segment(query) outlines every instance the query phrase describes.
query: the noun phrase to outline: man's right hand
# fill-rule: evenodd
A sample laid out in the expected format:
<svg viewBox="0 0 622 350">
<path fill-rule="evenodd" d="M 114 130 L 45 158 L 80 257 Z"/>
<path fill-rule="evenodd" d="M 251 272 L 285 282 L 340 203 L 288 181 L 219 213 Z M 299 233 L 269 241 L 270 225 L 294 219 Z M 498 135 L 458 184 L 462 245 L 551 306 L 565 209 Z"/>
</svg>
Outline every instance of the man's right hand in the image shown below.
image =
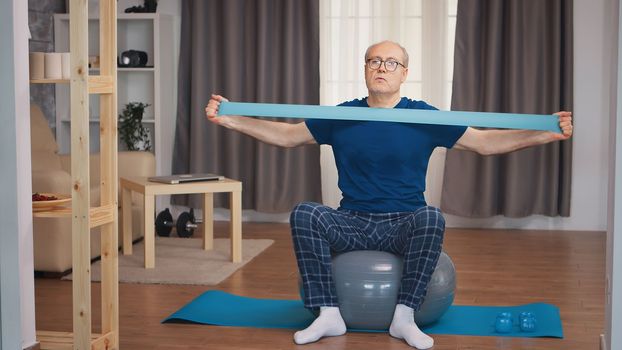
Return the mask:
<svg viewBox="0 0 622 350">
<path fill-rule="evenodd" d="M 229 124 L 230 118 L 227 116 L 218 115 L 219 108 L 221 101 L 228 101 L 227 99 L 219 95 L 212 94 L 210 100 L 207 105 L 205 109 L 206 116 L 209 121 L 222 126 L 229 127 Z"/>
<path fill-rule="evenodd" d="M 206 116 L 209 121 L 227 128 L 241 132 L 269 144 L 284 147 L 293 147 L 308 143 L 315 143 L 315 140 L 306 126 L 305 122 L 300 122 L 293 124 L 240 116 L 230 115 L 218 115 L 221 102 L 229 100 L 221 96 L 212 94 L 209 102 L 205 109 Z"/>
</svg>

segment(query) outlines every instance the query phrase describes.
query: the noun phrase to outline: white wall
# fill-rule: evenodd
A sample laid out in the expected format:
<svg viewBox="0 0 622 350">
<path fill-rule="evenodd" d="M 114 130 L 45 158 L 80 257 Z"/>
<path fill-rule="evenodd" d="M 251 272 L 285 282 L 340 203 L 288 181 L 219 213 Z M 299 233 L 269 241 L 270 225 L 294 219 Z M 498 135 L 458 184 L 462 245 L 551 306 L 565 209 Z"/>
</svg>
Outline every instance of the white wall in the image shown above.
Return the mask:
<svg viewBox="0 0 622 350">
<path fill-rule="evenodd" d="M 612 28 L 617 26 L 617 30 L 611 30 L 607 39 L 617 56 L 610 64 L 611 68 L 615 74 L 611 87 L 611 91 L 617 91 L 615 98 L 611 100 L 610 141 L 610 147 L 611 153 L 610 157 L 608 215 L 608 221 L 606 263 L 606 294 L 605 305 L 606 315 L 605 324 L 604 349 L 622 349 L 622 333 L 613 331 L 622 329 L 622 276 L 613 273 L 622 271 L 622 131 L 622 68 L 622 31 L 619 25 L 622 21 L 622 8 L 617 0 L 607 0 Z"/>
<path fill-rule="evenodd" d="M 2 108 L 0 135 L 2 145 L 0 153 L 1 175 L 0 194 L 3 199 L 0 203 L 0 220 L 2 227 L 0 234 L 0 265 L 2 282 L 1 287 L 2 349 L 19 349 L 32 346 L 35 342 L 34 279 L 33 273 L 31 191 L 29 96 L 28 69 L 28 21 L 27 2 L 19 0 L 3 2 L 3 11 L 0 11 L 0 41 L 5 48 L 0 55 L 0 67 L 2 79 L 0 81 L 0 104 Z"/>
<path fill-rule="evenodd" d="M 0 233 L 0 349 L 18 349 L 21 345 L 21 325 L 19 272 L 12 268 L 19 262 L 19 251 L 15 249 L 19 244 L 19 224 L 17 219 L 19 208 L 10 204 L 17 201 L 18 194 L 15 185 L 18 179 L 16 168 L 17 161 L 16 138 L 16 123 L 15 78 L 12 71 L 15 65 L 15 58 L 12 50 L 1 50 L 0 55 L 0 74 L 3 78 L 0 82 L 0 103 L 3 107 L 3 111 L 0 115 L 0 122 L 4 127 L 0 129 L 0 139 L 2 143 L 0 150 L 0 161 L 4 166 L 0 168 L 0 176 L 3 180 L 0 189 L 0 195 L 3 199 L 0 203 L 0 219 L 3 223 L 3 228 Z M 14 27 L 12 16 L 14 4 L 10 3 L 9 8 L 4 11 L 0 11 L 0 46 L 13 48 L 15 41 L 13 37 Z M 18 319 L 11 319 L 11 314 L 18 315 Z"/>
</svg>

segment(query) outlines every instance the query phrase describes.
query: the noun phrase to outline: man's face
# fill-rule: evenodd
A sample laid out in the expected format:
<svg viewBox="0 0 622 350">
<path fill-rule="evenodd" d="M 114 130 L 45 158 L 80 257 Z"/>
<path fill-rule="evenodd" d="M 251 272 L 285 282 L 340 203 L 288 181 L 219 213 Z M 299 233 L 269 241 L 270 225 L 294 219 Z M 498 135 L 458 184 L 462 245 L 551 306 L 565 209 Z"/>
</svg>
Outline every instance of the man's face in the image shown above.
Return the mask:
<svg viewBox="0 0 622 350">
<path fill-rule="evenodd" d="M 394 72 L 389 72 L 383 62 L 377 70 L 369 69 L 368 65 L 364 65 L 366 84 L 370 94 L 391 94 L 399 92 L 401 84 L 406 80 L 408 69 L 399 64 Z M 403 64 L 404 60 L 403 53 L 400 47 L 392 43 L 382 43 L 371 48 L 368 53 L 367 60 L 374 59 L 378 59 L 382 61 L 393 60 Z"/>
</svg>

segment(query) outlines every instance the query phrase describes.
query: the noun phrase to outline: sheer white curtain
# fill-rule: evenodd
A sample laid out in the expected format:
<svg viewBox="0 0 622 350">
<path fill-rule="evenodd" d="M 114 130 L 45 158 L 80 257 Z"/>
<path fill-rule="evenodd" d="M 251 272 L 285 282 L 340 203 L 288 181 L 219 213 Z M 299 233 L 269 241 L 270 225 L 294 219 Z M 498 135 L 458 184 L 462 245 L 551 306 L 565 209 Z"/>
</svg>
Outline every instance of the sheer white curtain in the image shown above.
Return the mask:
<svg viewBox="0 0 622 350">
<path fill-rule="evenodd" d="M 402 87 L 401 95 L 413 99 L 424 100 L 440 109 L 448 109 L 451 101 L 451 83 L 453 67 L 453 51 L 457 0 L 320 0 L 320 102 L 324 105 L 335 105 L 344 101 L 367 96 L 367 92 L 364 77 L 364 53 L 369 45 L 384 40 L 393 40 L 405 47 L 409 54 L 409 77 Z M 331 146 L 321 146 L 322 190 L 324 204 L 334 207 L 338 206 L 341 199 L 341 193 L 337 186 L 337 173 Z M 433 154 L 427 176 L 427 189 L 425 195 L 429 205 L 439 206 L 445 155 L 445 150 L 437 149 Z"/>
</svg>

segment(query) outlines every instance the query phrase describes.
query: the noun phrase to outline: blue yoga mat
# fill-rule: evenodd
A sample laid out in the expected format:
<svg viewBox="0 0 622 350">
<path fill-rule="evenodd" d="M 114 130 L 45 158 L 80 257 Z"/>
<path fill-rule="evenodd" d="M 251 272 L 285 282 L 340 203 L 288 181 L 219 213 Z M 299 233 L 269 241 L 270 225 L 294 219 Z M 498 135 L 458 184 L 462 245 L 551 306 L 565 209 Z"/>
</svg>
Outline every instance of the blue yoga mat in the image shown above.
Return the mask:
<svg viewBox="0 0 622 350">
<path fill-rule="evenodd" d="M 561 133 L 557 115 L 521 114 L 481 112 L 447 111 L 397 108 L 359 108 L 340 106 L 329 106 L 261 103 L 221 102 L 219 109 L 219 115 L 235 115 L 269 117 L 298 118 L 345 120 L 366 121 L 377 121 L 465 126 L 513 129 L 520 129 L 550 131 Z"/>
<path fill-rule="evenodd" d="M 253 298 L 238 296 L 216 290 L 204 292 L 204 293 L 162 321 L 162 323 L 175 322 L 188 322 L 211 325 L 268 328 L 277 328 L 300 329 L 305 328 L 316 318 L 311 312 L 303 307 L 301 300 L 282 300 Z M 422 329 L 429 334 L 440 334 L 486 336 L 527 337 L 548 337 L 563 338 L 563 333 L 559 310 L 556 306 L 542 303 L 536 303 L 517 306 L 453 306 L 435 323 Z M 511 312 L 514 316 L 514 324 L 512 333 L 495 333 L 494 326 L 497 315 L 501 312 Z M 532 312 L 537 318 L 537 331 L 528 333 L 520 331 L 517 318 L 520 312 Z M 367 332 L 367 330 L 356 329 L 350 331 L 358 331 Z"/>
</svg>

